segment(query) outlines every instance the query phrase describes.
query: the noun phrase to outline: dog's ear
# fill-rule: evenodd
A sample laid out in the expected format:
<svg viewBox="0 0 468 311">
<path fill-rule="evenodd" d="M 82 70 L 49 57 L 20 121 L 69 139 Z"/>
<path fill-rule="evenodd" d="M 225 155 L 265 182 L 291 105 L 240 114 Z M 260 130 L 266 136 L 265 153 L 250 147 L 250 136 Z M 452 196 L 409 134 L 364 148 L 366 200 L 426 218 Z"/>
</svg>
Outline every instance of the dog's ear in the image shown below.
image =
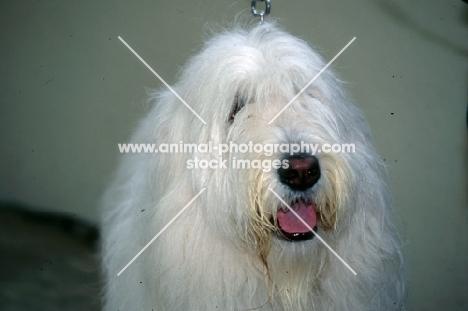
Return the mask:
<svg viewBox="0 0 468 311">
<path fill-rule="evenodd" d="M 229 114 L 229 118 L 228 119 L 229 124 L 232 124 L 234 121 L 236 114 L 244 107 L 245 103 L 245 102 L 239 94 L 236 94 L 234 98 L 231 110 Z"/>
</svg>

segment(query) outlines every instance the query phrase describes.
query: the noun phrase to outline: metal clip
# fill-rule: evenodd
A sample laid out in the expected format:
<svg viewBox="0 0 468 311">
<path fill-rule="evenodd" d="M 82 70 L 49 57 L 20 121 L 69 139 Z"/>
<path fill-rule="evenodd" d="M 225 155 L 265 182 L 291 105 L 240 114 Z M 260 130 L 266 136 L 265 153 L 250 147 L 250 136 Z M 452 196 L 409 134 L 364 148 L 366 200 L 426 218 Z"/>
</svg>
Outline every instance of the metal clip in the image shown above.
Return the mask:
<svg viewBox="0 0 468 311">
<path fill-rule="evenodd" d="M 253 15 L 257 17 L 258 16 L 260 16 L 260 23 L 263 24 L 264 20 L 264 16 L 268 15 L 270 12 L 271 11 L 271 7 L 270 0 L 253 0 L 251 4 L 251 10 Z M 260 12 L 257 12 L 256 7 L 256 3 L 259 2 L 265 2 L 265 10 Z"/>
</svg>

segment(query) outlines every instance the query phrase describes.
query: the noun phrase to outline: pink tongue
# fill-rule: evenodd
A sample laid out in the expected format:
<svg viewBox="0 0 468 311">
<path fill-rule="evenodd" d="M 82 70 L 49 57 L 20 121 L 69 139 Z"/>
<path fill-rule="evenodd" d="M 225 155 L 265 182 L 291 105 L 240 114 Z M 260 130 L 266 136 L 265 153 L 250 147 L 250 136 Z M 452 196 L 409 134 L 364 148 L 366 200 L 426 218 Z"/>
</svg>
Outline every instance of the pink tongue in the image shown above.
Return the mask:
<svg viewBox="0 0 468 311">
<path fill-rule="evenodd" d="M 301 220 L 288 209 L 287 211 L 279 210 L 277 214 L 278 223 L 280 227 L 284 232 L 293 234 L 294 233 L 303 233 L 311 231 L 308 227 L 303 224 Z M 306 222 L 309 227 L 313 229 L 316 225 L 316 213 L 312 204 L 306 205 L 305 201 L 300 201 L 293 204 L 291 208 L 300 218 Z"/>
</svg>

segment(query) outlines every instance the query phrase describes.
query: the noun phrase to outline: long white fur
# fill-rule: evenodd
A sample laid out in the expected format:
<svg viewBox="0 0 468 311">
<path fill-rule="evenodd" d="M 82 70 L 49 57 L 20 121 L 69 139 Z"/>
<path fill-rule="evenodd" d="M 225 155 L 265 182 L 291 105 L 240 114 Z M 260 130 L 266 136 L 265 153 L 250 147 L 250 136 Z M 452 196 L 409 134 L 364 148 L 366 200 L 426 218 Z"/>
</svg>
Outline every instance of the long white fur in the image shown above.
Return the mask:
<svg viewBox="0 0 468 311">
<path fill-rule="evenodd" d="M 294 200 L 298 195 L 279 182 L 276 171 L 222 169 L 188 170 L 185 163 L 190 159 L 218 159 L 218 154 L 129 154 L 124 156 L 114 180 L 103 198 L 103 265 L 105 280 L 105 310 L 405 310 L 405 276 L 399 237 L 393 224 L 391 200 L 383 179 L 383 165 L 372 147 L 369 129 L 362 115 L 342 90 L 339 82 L 330 69 L 326 71 L 290 106 L 271 125 L 267 124 L 326 64 L 305 42 L 282 31 L 270 22 L 244 30 L 239 27 L 216 36 L 207 42 L 203 50 L 188 63 L 174 88 L 209 125 L 204 125 L 169 91 L 153 93 L 154 107 L 142 121 L 132 138 L 132 143 L 224 143 L 230 141 L 238 143 L 294 143 L 302 141 L 310 143 L 355 143 L 356 154 L 317 154 L 323 176 L 308 194 L 317 203 L 317 207 L 334 219 L 332 228 L 328 230 L 318 228 L 318 233 L 358 274 L 354 276 L 317 238 L 301 242 L 290 242 L 279 239 L 269 230 L 267 218 L 275 215 L 281 203 L 267 188 L 273 188 L 286 202 Z M 206 191 L 131 265 L 118 278 L 117 273 L 205 186 Z M 235 97 L 245 103 L 231 125 L 228 120 Z M 261 154 L 225 154 L 224 158 L 231 160 L 235 156 L 242 159 L 275 159 Z M 263 235 L 255 235 L 256 230 L 262 231 Z M 260 250 L 265 251 L 263 262 Z"/>
</svg>

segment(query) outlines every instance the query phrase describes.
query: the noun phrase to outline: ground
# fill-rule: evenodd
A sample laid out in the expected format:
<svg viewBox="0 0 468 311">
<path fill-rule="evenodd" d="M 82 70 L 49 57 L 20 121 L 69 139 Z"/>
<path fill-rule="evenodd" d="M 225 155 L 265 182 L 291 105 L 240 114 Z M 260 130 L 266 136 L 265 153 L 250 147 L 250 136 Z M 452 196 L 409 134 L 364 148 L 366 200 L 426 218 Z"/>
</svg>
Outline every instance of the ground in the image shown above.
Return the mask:
<svg viewBox="0 0 468 311">
<path fill-rule="evenodd" d="M 70 311 L 79 310 L 100 310 L 100 266 L 97 254 L 98 246 L 98 233 L 97 226 L 83 221 L 71 215 L 49 212 L 39 212 L 35 209 L 28 209 L 21 206 L 10 204 L 0 204 L 0 310 L 9 311 L 44 310 L 51 311 L 66 310 Z"/>
</svg>

